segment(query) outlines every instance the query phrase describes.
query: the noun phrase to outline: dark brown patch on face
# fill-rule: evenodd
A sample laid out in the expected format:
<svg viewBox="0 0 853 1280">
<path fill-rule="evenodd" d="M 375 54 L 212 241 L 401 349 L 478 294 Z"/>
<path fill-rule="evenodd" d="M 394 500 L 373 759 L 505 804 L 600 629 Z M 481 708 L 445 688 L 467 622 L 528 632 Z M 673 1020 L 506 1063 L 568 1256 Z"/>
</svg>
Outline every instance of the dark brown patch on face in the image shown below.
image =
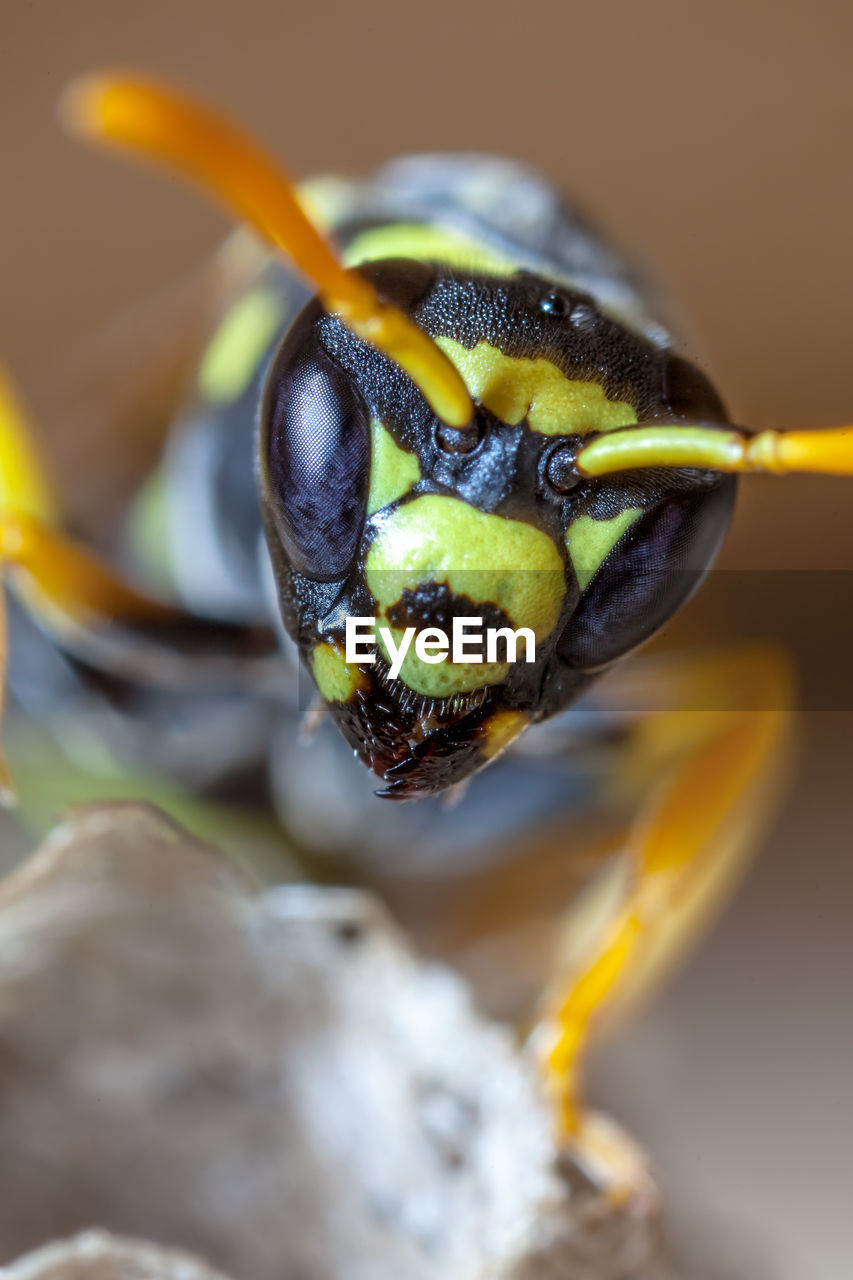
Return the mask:
<svg viewBox="0 0 853 1280">
<path fill-rule="evenodd" d="M 400 600 L 387 611 L 388 622 L 395 628 L 415 627 L 417 633 L 432 627 L 441 629 L 451 636 L 454 617 L 476 617 L 481 619 L 483 628 L 512 627 L 511 619 L 499 606 L 486 602 L 475 601 L 467 595 L 453 593 L 445 583 L 420 583 L 416 589 L 405 589 L 401 594 Z"/>
</svg>

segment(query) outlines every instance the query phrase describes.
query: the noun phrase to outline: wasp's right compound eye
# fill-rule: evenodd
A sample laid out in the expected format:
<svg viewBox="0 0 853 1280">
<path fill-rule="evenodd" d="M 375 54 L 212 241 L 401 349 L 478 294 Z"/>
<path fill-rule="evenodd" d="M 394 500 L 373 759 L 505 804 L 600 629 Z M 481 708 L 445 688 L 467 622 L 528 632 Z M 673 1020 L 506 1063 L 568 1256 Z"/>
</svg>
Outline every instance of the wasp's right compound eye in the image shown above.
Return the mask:
<svg viewBox="0 0 853 1280">
<path fill-rule="evenodd" d="M 369 463 L 368 413 L 361 397 L 349 379 L 311 336 L 296 348 L 287 340 L 270 370 L 261 435 L 264 497 L 288 559 L 297 572 L 315 580 L 330 581 L 345 578 L 353 565 L 365 518 Z"/>
</svg>

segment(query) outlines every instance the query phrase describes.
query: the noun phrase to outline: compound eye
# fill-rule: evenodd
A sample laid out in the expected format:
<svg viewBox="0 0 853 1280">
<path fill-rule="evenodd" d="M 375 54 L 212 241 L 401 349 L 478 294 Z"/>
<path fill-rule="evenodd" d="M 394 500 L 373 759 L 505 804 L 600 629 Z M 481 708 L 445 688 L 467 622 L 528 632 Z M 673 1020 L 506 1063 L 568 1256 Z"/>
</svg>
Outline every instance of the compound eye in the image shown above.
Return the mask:
<svg viewBox="0 0 853 1280">
<path fill-rule="evenodd" d="M 315 580 L 330 581 L 347 577 L 356 555 L 365 517 L 369 464 L 368 411 L 351 381 L 317 343 L 305 344 L 294 360 L 286 349 L 274 364 L 268 387 L 262 445 L 263 479 L 273 520 L 290 563 L 299 572 Z"/>
<path fill-rule="evenodd" d="M 638 646 L 663 625 L 697 588 L 716 556 L 730 521 L 736 485 L 728 476 L 717 487 L 702 494 L 684 494 L 664 500 L 639 519 L 613 548 L 595 575 L 568 624 L 558 646 L 558 654 L 574 669 L 589 670 L 604 666 Z"/>
</svg>

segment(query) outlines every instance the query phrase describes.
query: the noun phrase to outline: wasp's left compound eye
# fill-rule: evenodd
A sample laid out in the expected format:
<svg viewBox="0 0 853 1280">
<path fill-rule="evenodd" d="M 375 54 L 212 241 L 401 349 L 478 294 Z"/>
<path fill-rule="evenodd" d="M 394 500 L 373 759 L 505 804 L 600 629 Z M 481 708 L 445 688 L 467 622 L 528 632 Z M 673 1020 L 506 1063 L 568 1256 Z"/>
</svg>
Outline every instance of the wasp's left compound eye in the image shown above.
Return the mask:
<svg viewBox="0 0 853 1280">
<path fill-rule="evenodd" d="M 364 522 L 369 463 L 368 415 L 364 403 L 348 377 L 315 342 L 307 342 L 297 354 L 285 349 L 274 364 L 268 385 L 262 443 L 263 479 L 273 521 L 291 565 L 299 572 L 315 580 L 332 581 L 345 577 L 353 564 Z"/>
</svg>

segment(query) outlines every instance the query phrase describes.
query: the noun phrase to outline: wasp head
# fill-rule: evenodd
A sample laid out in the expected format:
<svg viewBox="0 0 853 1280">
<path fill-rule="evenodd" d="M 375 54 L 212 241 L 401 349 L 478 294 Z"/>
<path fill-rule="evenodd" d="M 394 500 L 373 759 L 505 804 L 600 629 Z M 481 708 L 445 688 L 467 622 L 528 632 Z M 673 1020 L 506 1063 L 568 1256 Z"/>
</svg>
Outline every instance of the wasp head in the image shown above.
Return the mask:
<svg viewBox="0 0 853 1280">
<path fill-rule="evenodd" d="M 698 370 L 604 316 L 588 297 L 561 290 L 534 276 L 476 277 L 400 259 L 364 269 L 377 291 L 430 335 L 462 374 L 476 407 L 473 419 L 461 430 L 441 422 L 406 372 L 312 302 L 287 335 L 270 368 L 262 412 L 260 478 L 265 520 L 285 622 L 346 739 L 386 784 L 383 794 L 404 798 L 440 791 L 488 762 L 527 725 L 565 708 L 597 673 L 649 637 L 690 594 L 714 557 L 726 528 L 733 500 L 733 480 L 708 471 L 653 468 L 588 479 L 575 466 L 580 446 L 593 435 L 652 421 L 725 421 L 722 406 Z"/>
</svg>

